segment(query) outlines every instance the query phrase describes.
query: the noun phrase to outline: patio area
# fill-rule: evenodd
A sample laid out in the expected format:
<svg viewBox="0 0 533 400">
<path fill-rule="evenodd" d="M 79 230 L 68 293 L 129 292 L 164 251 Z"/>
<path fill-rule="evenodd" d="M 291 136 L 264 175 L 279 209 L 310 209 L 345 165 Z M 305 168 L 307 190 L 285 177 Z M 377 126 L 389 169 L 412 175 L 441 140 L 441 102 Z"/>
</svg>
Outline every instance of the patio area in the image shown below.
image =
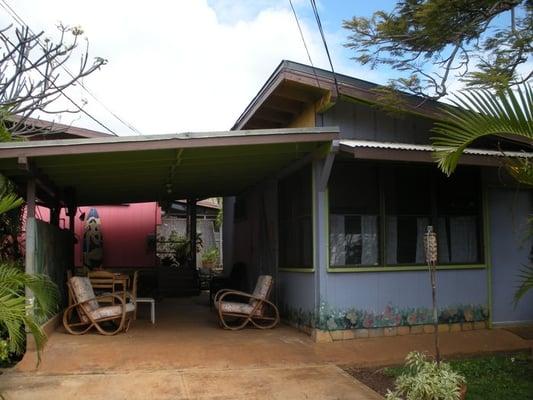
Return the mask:
<svg viewBox="0 0 533 400">
<path fill-rule="evenodd" d="M 111 398 L 206 399 L 238 398 L 279 399 L 377 399 L 381 398 L 340 369 L 338 365 L 350 364 L 369 365 L 382 365 L 400 363 L 408 352 L 415 349 L 431 351 L 433 335 L 399 336 L 325 343 L 315 343 L 306 335 L 286 325 L 264 332 L 251 328 L 236 332 L 219 329 L 215 312 L 209 309 L 205 295 L 191 298 L 166 299 L 156 305 L 156 325 L 150 324 L 147 313 L 143 313 L 126 334 L 106 337 L 93 333 L 81 336 L 66 335 L 61 327 L 50 338 L 39 367 L 35 369 L 35 359 L 29 354 L 14 370 L 3 374 L 0 391 L 9 399 L 24 399 L 71 398 L 82 392 L 87 399 Z M 533 343 L 505 330 L 482 330 L 468 332 L 448 333 L 441 336 L 443 352 L 446 356 L 529 349 Z"/>
</svg>

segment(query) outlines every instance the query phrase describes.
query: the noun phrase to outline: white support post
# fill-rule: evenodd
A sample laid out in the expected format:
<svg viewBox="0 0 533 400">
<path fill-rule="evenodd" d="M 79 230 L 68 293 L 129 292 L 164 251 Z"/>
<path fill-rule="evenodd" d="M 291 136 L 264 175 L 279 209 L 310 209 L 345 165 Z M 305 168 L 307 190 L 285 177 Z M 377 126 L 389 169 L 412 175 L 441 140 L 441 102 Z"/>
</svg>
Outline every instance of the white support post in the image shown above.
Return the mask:
<svg viewBox="0 0 533 400">
<path fill-rule="evenodd" d="M 35 207 L 36 199 L 36 185 L 35 178 L 30 177 L 27 183 L 26 204 L 26 211 L 27 213 L 25 231 L 25 273 L 32 274 L 36 272 L 35 263 L 36 235 Z M 28 305 L 32 306 L 34 301 L 33 293 L 26 287 L 26 301 Z M 33 312 L 29 310 L 28 312 Z"/>
</svg>

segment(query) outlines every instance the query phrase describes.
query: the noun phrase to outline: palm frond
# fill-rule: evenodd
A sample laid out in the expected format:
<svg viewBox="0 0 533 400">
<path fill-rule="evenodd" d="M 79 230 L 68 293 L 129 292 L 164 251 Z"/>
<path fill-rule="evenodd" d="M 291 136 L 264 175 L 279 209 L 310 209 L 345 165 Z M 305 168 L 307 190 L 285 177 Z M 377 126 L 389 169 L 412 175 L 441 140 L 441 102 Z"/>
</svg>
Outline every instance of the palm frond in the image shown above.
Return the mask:
<svg viewBox="0 0 533 400">
<path fill-rule="evenodd" d="M 451 100 L 455 107 L 447 106 L 443 107 L 447 119 L 441 122 L 437 122 L 432 130 L 436 135 L 431 140 L 436 150 L 434 155 L 441 170 L 449 175 L 454 171 L 464 150 L 476 140 L 491 135 L 507 138 L 519 137 L 527 139 L 529 143 L 533 143 L 533 90 L 528 83 L 513 90 L 509 89 L 499 94 L 494 94 L 485 90 L 477 90 L 465 91 L 462 95 L 457 95 Z"/>
<path fill-rule="evenodd" d="M 528 266 L 524 266 L 520 272 L 518 276 L 520 283 L 515 293 L 513 302 L 515 307 L 522 298 L 529 290 L 533 289 L 533 264 Z"/>
<path fill-rule="evenodd" d="M 7 193 L 0 197 L 0 214 L 6 213 L 7 212 L 22 205 L 24 201 L 24 200 L 14 193 Z"/>
<path fill-rule="evenodd" d="M 0 264 L 0 322 L 5 328 L 8 334 L 9 347 L 12 352 L 20 353 L 24 350 L 25 328 L 33 335 L 38 353 L 44 344 L 46 337 L 38 322 L 55 312 L 59 303 L 59 293 L 57 287 L 47 276 L 38 274 L 27 274 L 15 265 L 7 264 Z M 33 306 L 26 304 L 25 288 L 31 289 L 35 300 Z"/>
</svg>

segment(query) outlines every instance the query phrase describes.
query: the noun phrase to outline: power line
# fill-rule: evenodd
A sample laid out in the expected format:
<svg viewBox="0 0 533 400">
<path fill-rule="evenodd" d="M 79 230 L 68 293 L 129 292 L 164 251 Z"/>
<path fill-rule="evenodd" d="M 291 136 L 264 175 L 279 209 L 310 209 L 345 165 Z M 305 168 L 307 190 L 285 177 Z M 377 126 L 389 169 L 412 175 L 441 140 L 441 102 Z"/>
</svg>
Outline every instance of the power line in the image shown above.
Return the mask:
<svg viewBox="0 0 533 400">
<path fill-rule="evenodd" d="M 297 26 L 304 46 L 306 52 L 311 66 L 317 82 L 318 87 L 320 87 L 320 83 L 313 62 L 307 45 L 305 39 L 297 14 L 293 5 L 292 0 L 289 0 L 289 3 L 296 21 Z"/>
<path fill-rule="evenodd" d="M 338 96 L 339 92 L 338 83 L 331 58 L 327 43 L 325 37 L 320 18 L 316 4 L 315 0 L 310 0 L 310 1 L 316 21 L 321 35 L 322 41 L 324 45 L 329 62 L 333 76 L 335 87 Z"/>
<path fill-rule="evenodd" d="M 92 93 L 84 84 L 81 80 L 77 82 L 82 89 L 87 93 L 108 112 L 115 118 L 130 130 L 139 135 L 143 134 L 132 124 L 128 122 L 122 118 L 114 112 Z M 41 48 L 45 49 L 44 45 L 42 44 L 40 40 L 22 18 L 9 4 L 6 0 L 0 0 L 1 4 L 0 5 L 9 13 L 11 17 L 23 27 L 27 27 L 31 34 L 35 36 L 37 41 Z M 70 77 L 74 79 L 74 75 L 65 65 L 61 65 L 61 67 Z M 109 131 L 118 136 L 117 134 L 98 121 L 97 121 L 100 125 L 105 127 Z M 75 104 L 78 109 L 88 115 L 87 112 L 83 111 L 79 105 Z M 89 115 L 94 121 L 96 119 Z M 64 94 L 63 92 L 60 93 Z"/>
</svg>

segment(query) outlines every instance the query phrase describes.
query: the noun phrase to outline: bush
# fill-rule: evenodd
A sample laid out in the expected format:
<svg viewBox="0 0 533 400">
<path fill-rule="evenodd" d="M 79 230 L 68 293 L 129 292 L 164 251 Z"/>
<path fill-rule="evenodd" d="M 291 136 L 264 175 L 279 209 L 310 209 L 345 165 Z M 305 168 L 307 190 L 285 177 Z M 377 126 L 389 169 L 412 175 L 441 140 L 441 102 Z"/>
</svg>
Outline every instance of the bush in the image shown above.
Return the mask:
<svg viewBox="0 0 533 400">
<path fill-rule="evenodd" d="M 386 395 L 386 400 L 459 400 L 461 395 L 461 386 L 465 384 L 464 377 L 453 371 L 449 364 L 441 362 L 439 364 L 432 360 L 428 360 L 424 354 L 417 352 L 410 352 L 406 358 L 406 367 L 404 371 L 395 381 L 395 389 L 393 392 L 389 391 Z"/>
</svg>

